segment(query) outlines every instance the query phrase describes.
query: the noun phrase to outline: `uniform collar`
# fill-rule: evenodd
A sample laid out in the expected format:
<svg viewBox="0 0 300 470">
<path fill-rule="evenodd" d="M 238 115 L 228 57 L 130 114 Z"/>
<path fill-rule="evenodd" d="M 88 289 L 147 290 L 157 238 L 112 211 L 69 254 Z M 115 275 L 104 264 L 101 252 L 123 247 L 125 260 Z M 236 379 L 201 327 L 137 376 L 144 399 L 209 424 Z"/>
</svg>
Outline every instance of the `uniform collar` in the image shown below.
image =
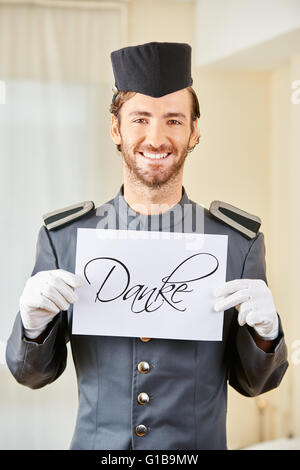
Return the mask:
<svg viewBox="0 0 300 470">
<path fill-rule="evenodd" d="M 130 230 L 145 230 L 158 231 L 183 232 L 183 221 L 186 211 L 190 210 L 190 202 L 184 187 L 182 185 L 182 195 L 181 200 L 167 211 L 162 214 L 152 215 L 146 215 L 140 214 L 133 210 L 127 203 L 124 197 L 124 185 L 122 185 L 118 193 L 114 199 L 114 204 L 118 217 L 119 229 Z"/>
</svg>

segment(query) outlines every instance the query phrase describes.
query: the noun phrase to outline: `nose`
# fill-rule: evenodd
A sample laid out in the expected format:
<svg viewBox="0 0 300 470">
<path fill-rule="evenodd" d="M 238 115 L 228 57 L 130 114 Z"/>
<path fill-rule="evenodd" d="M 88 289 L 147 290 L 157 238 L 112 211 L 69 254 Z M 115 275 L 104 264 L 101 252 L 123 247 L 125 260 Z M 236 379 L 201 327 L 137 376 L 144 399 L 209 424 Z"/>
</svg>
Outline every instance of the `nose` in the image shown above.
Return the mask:
<svg viewBox="0 0 300 470">
<path fill-rule="evenodd" d="M 162 124 L 158 122 L 153 122 L 147 126 L 146 140 L 145 144 L 146 143 L 156 149 L 157 149 L 163 146 L 169 146 L 170 144 Z"/>
</svg>

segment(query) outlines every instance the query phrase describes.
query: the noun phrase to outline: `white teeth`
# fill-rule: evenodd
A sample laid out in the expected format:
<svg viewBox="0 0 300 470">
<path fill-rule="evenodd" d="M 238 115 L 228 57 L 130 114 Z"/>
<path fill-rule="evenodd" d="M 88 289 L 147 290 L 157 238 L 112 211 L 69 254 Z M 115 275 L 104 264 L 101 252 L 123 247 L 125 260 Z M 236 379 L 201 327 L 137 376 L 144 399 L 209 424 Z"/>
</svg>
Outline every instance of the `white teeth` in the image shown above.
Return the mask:
<svg viewBox="0 0 300 470">
<path fill-rule="evenodd" d="M 167 154 L 169 153 L 157 154 L 153 154 L 144 152 L 143 155 L 148 158 L 155 159 L 159 159 L 164 158 L 169 155 Z"/>
</svg>

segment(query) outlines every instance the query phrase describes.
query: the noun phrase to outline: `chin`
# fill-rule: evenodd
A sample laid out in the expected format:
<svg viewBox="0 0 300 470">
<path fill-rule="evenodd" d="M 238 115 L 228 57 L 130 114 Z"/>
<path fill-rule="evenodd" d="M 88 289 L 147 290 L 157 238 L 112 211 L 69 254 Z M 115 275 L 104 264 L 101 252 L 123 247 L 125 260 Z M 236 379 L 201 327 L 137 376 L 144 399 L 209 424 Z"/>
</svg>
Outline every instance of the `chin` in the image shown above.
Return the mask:
<svg viewBox="0 0 300 470">
<path fill-rule="evenodd" d="M 138 179 L 147 187 L 151 189 L 157 189 L 161 188 L 169 183 L 173 180 L 174 180 L 177 175 L 172 174 L 167 177 L 161 178 L 149 178 L 149 179 L 144 177 L 138 176 Z"/>
</svg>

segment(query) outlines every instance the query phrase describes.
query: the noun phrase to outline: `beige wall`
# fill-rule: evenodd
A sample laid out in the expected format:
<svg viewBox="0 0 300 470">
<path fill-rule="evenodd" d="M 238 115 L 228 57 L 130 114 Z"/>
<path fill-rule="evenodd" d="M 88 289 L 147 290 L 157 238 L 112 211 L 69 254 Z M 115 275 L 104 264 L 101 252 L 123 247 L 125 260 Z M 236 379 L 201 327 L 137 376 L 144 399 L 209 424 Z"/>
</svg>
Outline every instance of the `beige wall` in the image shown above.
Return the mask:
<svg viewBox="0 0 300 470">
<path fill-rule="evenodd" d="M 292 391 L 293 395 L 293 429 L 297 436 L 300 436 L 300 348 L 299 342 L 300 338 L 299 292 L 299 276 L 300 254 L 299 250 L 300 228 L 300 212 L 299 208 L 300 196 L 300 186 L 299 182 L 300 172 L 300 103 L 298 104 L 291 104 L 291 163 L 291 182 L 290 184 L 292 188 L 290 205 L 291 207 L 291 215 L 290 219 L 292 225 L 291 229 L 292 237 L 292 268 L 291 272 L 292 298 L 292 307 L 291 312 L 292 320 L 291 324 L 292 328 L 292 332 L 290 337 L 293 345 L 297 342 L 297 352 L 292 348 L 292 353 L 291 360 L 293 368 L 293 386 Z M 295 80 L 300 80 L 300 55 L 291 58 L 291 83 Z"/>
<path fill-rule="evenodd" d="M 300 323 L 298 293 L 299 293 L 298 270 L 300 260 L 299 249 L 300 225 L 299 209 L 300 193 L 299 181 L 300 169 L 300 104 L 294 104 L 291 100 L 292 90 L 291 86 L 293 81 L 300 79 L 300 56 L 291 57 L 288 64 L 273 72 L 270 81 L 270 95 L 271 99 L 270 116 L 270 156 L 269 161 L 270 183 L 269 189 L 270 209 L 270 225 L 269 242 L 270 252 L 269 261 L 272 281 L 278 307 L 284 316 L 287 342 L 289 347 L 289 355 L 290 367 L 285 385 L 286 393 L 282 398 L 279 407 L 285 408 L 290 420 L 290 429 L 296 436 L 300 436 L 300 368 L 299 357 Z"/>
<path fill-rule="evenodd" d="M 291 147 L 290 84 L 290 66 L 284 66 L 270 73 L 270 87 L 269 91 L 270 101 L 270 110 L 269 121 L 270 125 L 269 140 L 270 144 L 268 168 L 269 180 L 268 194 L 269 198 L 269 229 L 266 237 L 268 252 L 269 277 L 278 311 L 281 315 L 285 326 L 285 332 L 288 345 L 291 345 L 292 321 L 292 300 L 291 296 L 292 262 L 292 248 L 291 241 L 292 237 L 291 202 Z M 285 419 L 285 423 L 291 433 L 293 432 L 292 414 L 294 410 L 292 406 L 293 387 L 292 380 L 293 373 L 291 364 L 278 394 L 273 393 L 273 405 L 280 410 Z M 280 431 L 280 422 L 278 425 Z"/>
<path fill-rule="evenodd" d="M 128 5 L 128 41 L 129 45 L 140 44 L 155 41 L 186 42 L 190 44 L 194 43 L 194 32 L 195 4 L 192 2 L 171 2 L 167 0 L 129 0 Z"/>
</svg>

